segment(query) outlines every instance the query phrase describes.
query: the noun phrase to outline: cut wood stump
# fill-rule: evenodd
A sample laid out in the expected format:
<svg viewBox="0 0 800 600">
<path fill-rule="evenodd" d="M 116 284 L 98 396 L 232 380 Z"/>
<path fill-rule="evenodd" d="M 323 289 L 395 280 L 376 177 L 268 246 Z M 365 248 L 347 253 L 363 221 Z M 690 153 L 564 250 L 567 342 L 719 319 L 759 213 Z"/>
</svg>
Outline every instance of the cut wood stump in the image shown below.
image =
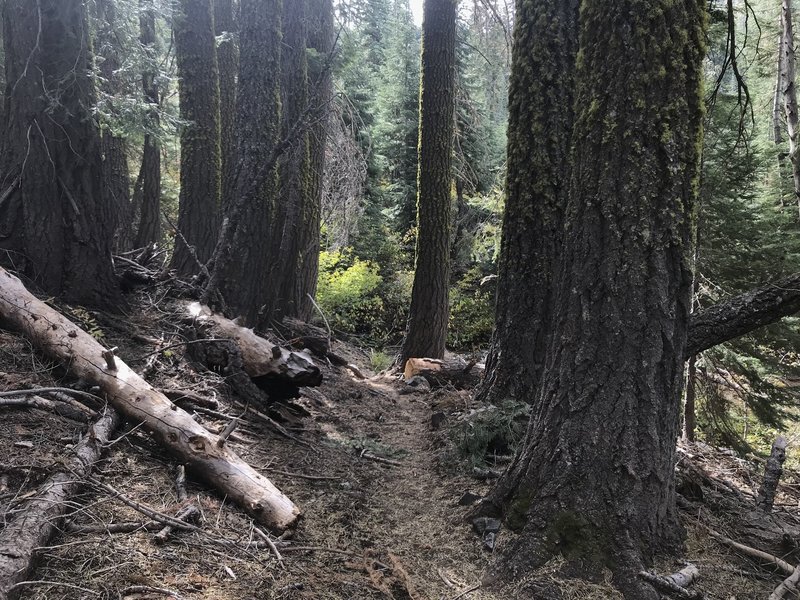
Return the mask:
<svg viewBox="0 0 800 600">
<path fill-rule="evenodd" d="M 162 394 L 153 388 L 120 359 L 108 360 L 107 351 L 91 336 L 53 309 L 33 296 L 15 276 L 0 268 L 0 322 L 23 333 L 45 354 L 64 363 L 73 374 L 98 386 L 112 406 L 125 418 L 144 425 L 158 443 L 172 452 L 193 471 L 243 508 L 259 522 L 275 531 L 282 531 L 292 526 L 300 515 L 299 509 L 266 478 L 237 456 L 224 441 L 204 428 Z"/>
<path fill-rule="evenodd" d="M 473 387 L 480 383 L 484 373 L 485 365 L 474 361 L 469 362 L 459 357 L 444 359 L 418 358 L 408 358 L 404 368 L 404 376 L 407 381 L 416 376 L 423 376 L 434 387 L 441 387 L 450 383 L 458 389 Z"/>
</svg>

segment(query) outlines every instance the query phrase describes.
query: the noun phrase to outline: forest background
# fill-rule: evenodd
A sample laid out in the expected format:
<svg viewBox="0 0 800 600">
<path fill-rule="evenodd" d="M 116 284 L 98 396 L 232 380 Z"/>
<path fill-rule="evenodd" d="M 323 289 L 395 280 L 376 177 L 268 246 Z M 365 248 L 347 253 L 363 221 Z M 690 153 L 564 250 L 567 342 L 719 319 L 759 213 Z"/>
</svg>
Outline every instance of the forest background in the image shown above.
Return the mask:
<svg viewBox="0 0 800 600">
<path fill-rule="evenodd" d="M 321 243 L 316 299 L 336 335 L 368 348 L 376 371 L 389 366 L 402 340 L 408 317 L 414 264 L 419 106 L 420 3 L 407 0 L 341 0 L 334 5 L 334 45 L 329 69 L 333 80 L 333 99 L 324 115 L 325 168 L 322 180 Z M 785 121 L 779 78 L 780 3 L 766 0 L 712 2 L 706 75 L 706 114 L 697 240 L 695 309 L 800 270 L 800 220 L 794 196 Z M 449 349 L 480 358 L 489 346 L 494 322 L 494 288 L 503 207 L 508 89 L 515 7 L 509 0 L 474 0 L 461 3 L 457 28 L 455 138 L 453 159 Z M 188 124 L 180 115 L 174 7 L 168 0 L 98 0 L 89 6 L 95 56 L 92 74 L 99 95 L 94 110 L 105 139 L 117 142 L 125 161 L 117 171 L 121 193 L 133 206 L 118 249 L 124 252 L 144 241 L 169 249 L 175 244 L 180 192 L 180 134 Z M 797 320 L 790 318 L 706 351 L 691 361 L 688 395 L 697 399 L 697 429 L 707 439 L 736 447 L 766 449 L 781 421 L 795 415 L 795 387 L 800 380 Z M 160 181 L 157 225 L 146 232 L 142 200 L 148 148 L 158 148 Z M 217 51 L 237 45 L 236 27 L 217 31 Z M 322 60 L 309 49 L 308 64 Z M 236 2 L 228 4 L 235 24 Z"/>
</svg>

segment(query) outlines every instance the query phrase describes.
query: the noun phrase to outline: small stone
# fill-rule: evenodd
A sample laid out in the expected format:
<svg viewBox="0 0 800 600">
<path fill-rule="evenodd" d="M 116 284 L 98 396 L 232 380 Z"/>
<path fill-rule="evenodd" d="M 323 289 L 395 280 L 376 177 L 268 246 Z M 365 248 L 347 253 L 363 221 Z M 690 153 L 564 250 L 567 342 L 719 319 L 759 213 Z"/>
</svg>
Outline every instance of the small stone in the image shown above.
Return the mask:
<svg viewBox="0 0 800 600">
<path fill-rule="evenodd" d="M 483 545 L 484 549 L 489 550 L 487 551 L 493 552 L 495 545 L 496 537 L 496 533 L 487 533 L 483 540 Z"/>
<path fill-rule="evenodd" d="M 502 524 L 500 520 L 498 519 L 487 517 L 479 517 L 473 520 L 473 530 L 479 535 L 484 536 L 487 534 L 492 533 L 496 534 L 500 531 Z"/>
<path fill-rule="evenodd" d="M 482 498 L 481 496 L 474 493 L 470 491 L 466 491 L 461 497 L 458 502 L 458 506 L 468 506 L 473 504 Z"/>
<path fill-rule="evenodd" d="M 434 431 L 438 430 L 446 420 L 446 416 L 444 412 L 435 412 L 431 417 L 431 426 Z"/>
<path fill-rule="evenodd" d="M 427 393 L 430 392 L 431 388 L 430 383 L 424 377 L 420 376 L 415 376 L 406 381 L 407 386 L 415 389 L 415 391 Z"/>
</svg>

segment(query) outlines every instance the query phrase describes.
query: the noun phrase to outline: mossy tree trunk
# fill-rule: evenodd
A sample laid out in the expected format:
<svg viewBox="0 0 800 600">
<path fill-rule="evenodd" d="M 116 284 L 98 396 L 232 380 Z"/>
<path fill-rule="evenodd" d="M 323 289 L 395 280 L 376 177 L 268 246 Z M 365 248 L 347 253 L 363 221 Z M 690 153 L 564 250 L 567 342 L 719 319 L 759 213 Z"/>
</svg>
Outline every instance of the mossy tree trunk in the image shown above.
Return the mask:
<svg viewBox="0 0 800 600">
<path fill-rule="evenodd" d="M 311 317 L 313 305 L 310 299 L 316 293 L 319 265 L 321 208 L 323 189 L 323 175 L 326 163 L 325 158 L 328 124 L 333 92 L 331 68 L 334 37 L 333 0 L 308 0 L 308 47 L 312 49 L 314 60 L 307 66 L 310 88 L 309 101 L 313 117 L 309 132 L 309 167 L 307 203 L 303 212 L 299 236 L 302 241 L 299 247 L 301 264 L 298 285 L 297 317 L 307 322 Z"/>
<path fill-rule="evenodd" d="M 477 397 L 482 401 L 495 402 L 511 399 L 533 403 L 544 366 L 553 310 L 552 293 L 554 274 L 561 254 L 563 222 L 569 183 L 568 163 L 574 116 L 573 110 L 575 61 L 578 45 L 578 18 L 579 0 L 547 0 L 540 2 L 518 1 L 514 44 L 515 52 L 510 81 L 506 195 L 498 273 L 494 335 L 486 364 L 486 376 Z"/>
<path fill-rule="evenodd" d="M 132 224 L 133 216 L 130 193 L 130 177 L 127 158 L 127 140 L 109 127 L 104 125 L 101 138 L 101 148 L 103 171 L 103 181 L 115 214 L 116 228 L 114 239 L 114 248 L 119 251 L 131 250 L 133 243 Z M 114 100 L 123 94 L 121 82 L 117 73 L 121 66 L 120 50 L 117 29 L 119 25 L 115 3 L 111 0 L 97 0 L 95 5 L 98 27 L 96 38 L 95 49 L 99 59 L 100 83 L 100 90 L 106 97 L 108 110 L 118 113 Z"/>
<path fill-rule="evenodd" d="M 674 506 L 674 463 L 690 306 L 692 215 L 697 186 L 702 108 L 700 89 L 705 17 L 703 0 L 583 0 L 581 7 L 580 48 L 575 80 L 576 114 L 570 163 L 571 173 L 560 274 L 556 280 L 552 339 L 524 445 L 492 494 L 491 503 L 521 535 L 507 548 L 491 574 L 497 579 L 515 579 L 559 553 L 585 573 L 605 567 L 613 569 L 615 585 L 631 599 L 654 599 L 659 596 L 636 578 L 636 572 L 657 553 L 677 549 L 681 537 Z M 522 13 L 519 28 L 535 25 Z M 516 49 L 515 62 L 532 58 Z"/>
<path fill-rule="evenodd" d="M 181 129 L 180 142 L 181 149 L 179 213 L 177 225 L 180 235 L 176 235 L 172 265 L 181 276 L 191 276 L 201 271 L 198 262 L 204 263 L 210 259 L 217 239 L 221 180 L 220 145 L 220 99 L 212 4 L 211 0 L 179 0 L 174 17 L 174 30 L 179 80 L 180 116 L 187 124 Z"/>
<path fill-rule="evenodd" d="M 3 20 L 7 79 L 16 83 L 6 90 L 4 132 L 0 165 L 0 244 L 2 259 L 47 293 L 75 302 L 94 305 L 113 305 L 119 301 L 119 289 L 113 270 L 111 256 L 114 216 L 103 182 L 100 134 L 91 112 L 96 102 L 94 84 L 90 76 L 92 64 L 87 17 L 83 0 L 8 0 L 4 5 Z"/>
<path fill-rule="evenodd" d="M 420 119 L 418 161 L 417 232 L 415 271 L 407 332 L 402 346 L 400 367 L 411 357 L 443 358 L 444 354 L 449 312 L 448 301 L 451 172 L 454 120 L 455 39 L 457 0 L 425 0 L 423 10 L 420 95 Z"/>
<path fill-rule="evenodd" d="M 288 139 L 291 135 L 291 144 L 279 161 L 280 185 L 274 218 L 271 251 L 273 271 L 271 279 L 278 291 L 266 308 L 266 318 L 279 320 L 284 316 L 297 316 L 300 303 L 303 249 L 306 240 L 302 239 L 303 220 L 309 203 L 310 150 L 309 145 L 309 130 L 304 121 L 308 121 L 309 93 L 307 54 L 306 50 L 308 13 L 306 0 L 295 0 L 284 4 L 283 19 L 283 41 L 281 53 L 281 97 L 282 101 L 281 128 L 281 139 Z"/>
<path fill-rule="evenodd" d="M 143 97 L 149 108 L 140 169 L 137 179 L 133 203 L 139 208 L 140 218 L 134 245 L 139 248 L 161 241 L 161 161 L 158 131 L 160 126 L 159 108 L 160 104 L 160 94 L 156 78 L 158 54 L 156 31 L 156 8 L 153 0 L 140 0 L 139 22 L 140 26 L 140 42 L 148 59 L 142 73 L 142 85 Z"/>
<path fill-rule="evenodd" d="M 222 206 L 223 212 L 231 199 L 234 183 L 235 149 L 236 76 L 238 69 L 237 25 L 234 17 L 233 0 L 214 0 L 214 20 L 216 35 L 219 40 L 217 51 L 219 74 L 220 100 L 220 137 L 222 189 Z"/>
<path fill-rule="evenodd" d="M 223 219 L 221 231 L 214 254 L 211 276 L 204 290 L 204 302 L 213 302 L 219 294 L 225 302 L 229 317 L 242 316 L 248 324 L 257 324 L 262 307 L 274 291 L 270 286 L 269 238 L 274 217 L 275 193 L 277 186 L 277 159 L 280 128 L 281 0 L 241 0 L 240 47 L 236 120 L 236 140 L 235 193 Z"/>
</svg>

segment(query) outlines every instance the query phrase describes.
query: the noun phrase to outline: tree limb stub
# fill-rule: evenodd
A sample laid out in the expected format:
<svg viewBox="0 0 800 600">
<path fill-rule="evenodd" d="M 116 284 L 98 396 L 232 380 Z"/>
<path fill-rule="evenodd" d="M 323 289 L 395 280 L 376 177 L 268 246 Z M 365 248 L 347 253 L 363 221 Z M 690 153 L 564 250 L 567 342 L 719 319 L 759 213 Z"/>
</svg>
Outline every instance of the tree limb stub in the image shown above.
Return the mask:
<svg viewBox="0 0 800 600">
<path fill-rule="evenodd" d="M 272 530 L 281 531 L 291 527 L 299 517 L 301 511 L 266 478 L 241 459 L 226 444 L 218 445 L 218 436 L 209 432 L 152 387 L 117 357 L 114 370 L 110 370 L 103 357 L 104 348 L 93 338 L 56 311 L 31 295 L 17 278 L 0 268 L 0 321 L 22 332 L 44 353 L 65 363 L 73 374 L 99 386 L 112 406 L 128 419 L 143 423 L 157 441 L 176 455 L 199 475 L 242 507 L 258 521 Z"/>
<path fill-rule="evenodd" d="M 687 357 L 747 333 L 800 311 L 800 273 L 795 273 L 783 279 L 751 290 L 718 303 L 693 315 L 691 319 L 686 352 Z"/>
</svg>

